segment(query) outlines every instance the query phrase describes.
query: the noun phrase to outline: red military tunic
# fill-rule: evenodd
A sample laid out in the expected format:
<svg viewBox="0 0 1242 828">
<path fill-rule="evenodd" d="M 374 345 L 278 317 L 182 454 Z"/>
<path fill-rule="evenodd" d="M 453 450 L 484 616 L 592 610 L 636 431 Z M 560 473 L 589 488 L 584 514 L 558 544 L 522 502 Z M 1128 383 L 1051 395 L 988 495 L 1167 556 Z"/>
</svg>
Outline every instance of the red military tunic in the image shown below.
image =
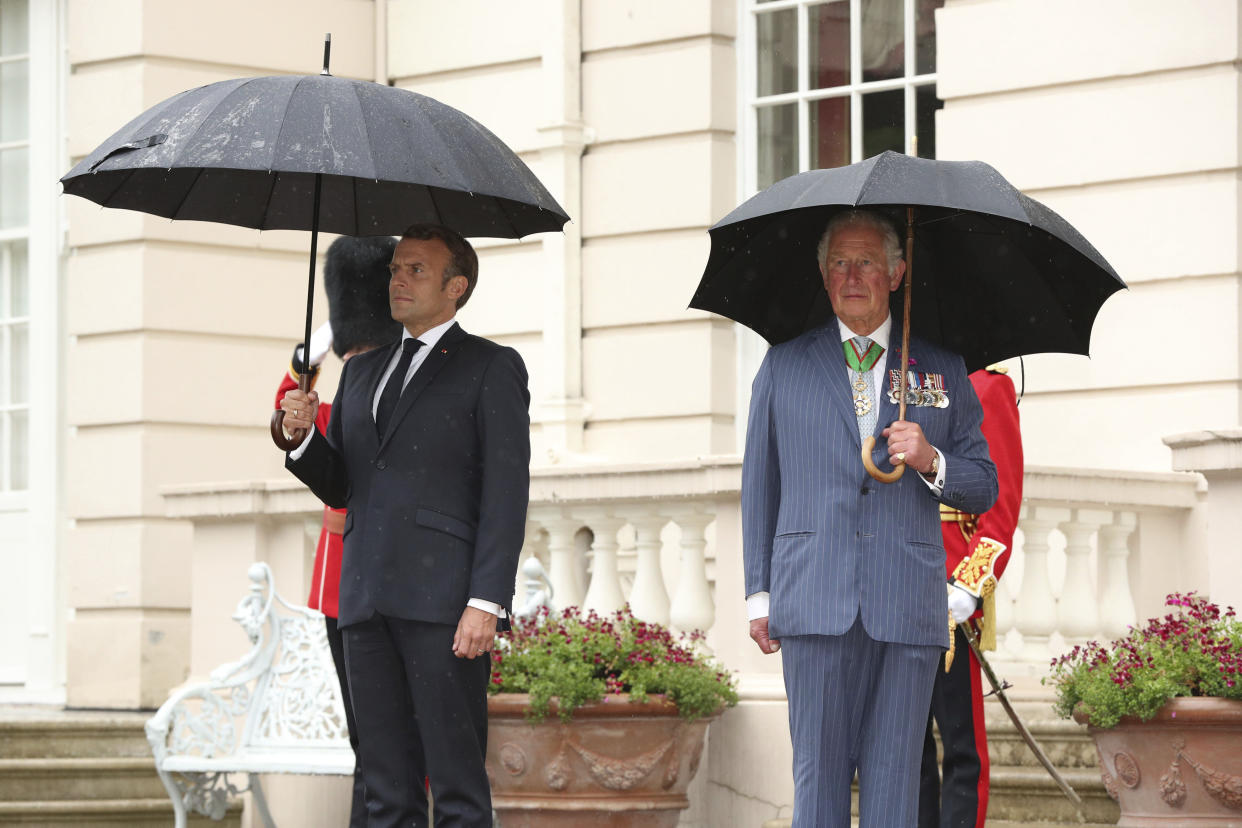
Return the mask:
<svg viewBox="0 0 1242 828">
<path fill-rule="evenodd" d="M 309 607 L 321 611 L 324 615 L 334 618 L 338 616 L 339 587 L 341 574 L 343 543 L 342 534 L 346 513 L 346 509 L 335 509 L 325 506 L 322 527 L 315 554 L 311 588 L 307 603 Z M 298 388 L 298 380 L 291 370 L 282 378 L 275 400 L 277 409 L 286 392 Z M 325 433 L 330 417 L 331 403 L 321 401 L 316 416 L 316 427 L 321 434 Z"/>
<path fill-rule="evenodd" d="M 951 579 L 960 562 L 974 553 L 981 542 L 988 539 L 1003 545 L 1006 550 L 993 561 L 992 573 L 998 580 L 1007 566 L 1022 499 L 1023 454 L 1015 389 L 1012 381 L 1006 374 L 985 370 L 973 372 L 969 377 L 983 408 L 982 432 L 988 444 L 989 456 L 996 465 L 998 478 L 998 494 L 995 506 L 983 515 L 971 516 L 942 510 L 942 533 L 946 556 L 946 574 Z M 973 618 L 978 619 L 982 617 L 982 604 Z"/>
</svg>

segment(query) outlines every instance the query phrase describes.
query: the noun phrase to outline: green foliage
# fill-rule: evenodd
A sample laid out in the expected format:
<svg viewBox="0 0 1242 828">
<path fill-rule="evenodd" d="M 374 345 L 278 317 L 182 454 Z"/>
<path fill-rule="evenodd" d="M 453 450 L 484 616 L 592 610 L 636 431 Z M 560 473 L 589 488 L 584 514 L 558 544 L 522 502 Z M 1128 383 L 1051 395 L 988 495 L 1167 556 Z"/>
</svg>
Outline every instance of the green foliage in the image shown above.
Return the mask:
<svg viewBox="0 0 1242 828">
<path fill-rule="evenodd" d="M 606 694 L 628 694 L 632 702 L 645 702 L 649 694 L 664 694 L 677 705 L 681 717 L 692 721 L 738 703 L 733 678 L 713 659 L 700 654 L 693 645 L 703 637 L 698 632 L 677 641 L 665 627 L 634 618 L 627 607 L 607 619 L 591 612 L 584 617 L 575 607 L 552 615 L 545 610 L 536 618 L 517 621 L 512 631 L 504 633 L 494 655 L 490 693 L 530 693 L 529 717 L 538 722 L 548 716 L 554 698 L 559 717 L 568 722 L 577 707 L 603 699 Z"/>
<path fill-rule="evenodd" d="M 1110 644 L 1107 649 L 1095 642 L 1073 649 L 1070 653 L 1052 661 L 1051 675 L 1043 681 L 1056 689 L 1055 711 L 1067 718 L 1080 710 L 1094 727 L 1113 727 L 1126 715 L 1148 721 L 1173 697 L 1207 696 L 1242 700 L 1242 626 L 1231 607 L 1223 610 L 1198 595 L 1173 593 L 1165 601 L 1175 611 L 1149 621 L 1144 628 L 1132 628 L 1127 636 Z"/>
</svg>

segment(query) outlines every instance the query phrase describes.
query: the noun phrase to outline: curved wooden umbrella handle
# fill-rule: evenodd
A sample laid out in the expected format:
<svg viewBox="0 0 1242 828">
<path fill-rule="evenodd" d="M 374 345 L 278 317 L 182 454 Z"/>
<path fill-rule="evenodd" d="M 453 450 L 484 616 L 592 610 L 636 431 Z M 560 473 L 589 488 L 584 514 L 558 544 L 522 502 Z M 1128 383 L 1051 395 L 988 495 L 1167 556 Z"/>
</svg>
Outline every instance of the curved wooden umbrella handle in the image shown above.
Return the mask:
<svg viewBox="0 0 1242 828">
<path fill-rule="evenodd" d="M 866 470 L 871 477 L 883 483 L 893 483 L 903 476 L 906 466 L 901 462 L 895 464 L 893 470 L 889 472 L 882 471 L 875 465 L 871 458 L 871 453 L 875 444 L 875 436 L 869 436 L 863 441 L 861 453 L 862 462 Z"/>
<path fill-rule="evenodd" d="M 305 438 L 307 431 L 303 429 L 295 429 L 290 435 L 286 435 L 283 426 L 285 413 L 283 409 L 277 409 L 273 414 L 270 421 L 270 429 L 272 438 L 276 446 L 286 452 L 296 449 Z"/>
<path fill-rule="evenodd" d="M 282 408 L 276 408 L 270 420 L 270 431 L 274 444 L 282 450 L 288 452 L 297 448 L 307 436 L 307 429 L 294 429 L 287 436 L 283 427 L 285 412 Z M 309 372 L 303 371 L 299 376 L 298 390 L 305 392 L 309 390 L 311 384 Z M 303 353 L 308 353 L 308 347 L 304 345 Z"/>
</svg>

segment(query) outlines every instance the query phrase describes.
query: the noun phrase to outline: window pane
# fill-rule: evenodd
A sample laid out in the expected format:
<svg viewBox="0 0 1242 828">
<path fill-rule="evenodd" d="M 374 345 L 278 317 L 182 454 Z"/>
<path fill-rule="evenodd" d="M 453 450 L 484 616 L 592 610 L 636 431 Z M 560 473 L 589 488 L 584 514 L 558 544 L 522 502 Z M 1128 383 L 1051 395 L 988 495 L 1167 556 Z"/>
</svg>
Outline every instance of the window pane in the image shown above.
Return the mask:
<svg viewBox="0 0 1242 828">
<path fill-rule="evenodd" d="M 27 222 L 28 149 L 24 147 L 0 151 L 0 229 L 24 226 Z"/>
<path fill-rule="evenodd" d="M 25 405 L 28 401 L 28 323 L 17 323 L 10 328 L 10 355 L 8 368 L 9 382 L 9 391 L 7 402 L 16 405 Z"/>
<path fill-rule="evenodd" d="M 934 10 L 943 7 L 945 0 L 916 0 L 916 74 L 924 74 L 936 72 L 936 46 Z"/>
<path fill-rule="evenodd" d="M 757 16 L 757 95 L 764 96 L 794 91 L 797 87 L 797 19 L 795 9 L 786 9 Z"/>
<path fill-rule="evenodd" d="M 758 136 L 758 186 L 761 190 L 778 180 L 798 173 L 797 104 L 789 104 L 760 108 L 757 112 Z"/>
<path fill-rule="evenodd" d="M 849 5 L 848 0 L 837 0 L 826 4 L 808 7 L 808 89 L 830 88 L 845 85 L 850 82 L 850 54 Z"/>
<path fill-rule="evenodd" d="M 28 116 L 28 61 L 23 60 L 0 64 L 0 142 L 23 141 L 29 137 Z"/>
<path fill-rule="evenodd" d="M 905 147 L 904 134 L 904 90 L 896 89 L 863 95 L 863 157 L 870 157 L 886 150 L 904 152 Z"/>
<path fill-rule="evenodd" d="M 24 490 L 28 488 L 28 411 L 13 411 L 10 415 L 10 433 L 9 490 Z"/>
<path fill-rule="evenodd" d="M 850 98 L 847 96 L 810 102 L 810 136 L 813 168 L 828 168 L 846 165 L 851 162 L 850 147 Z"/>
<path fill-rule="evenodd" d="M 864 82 L 903 77 L 904 72 L 905 27 L 904 22 L 904 0 L 862 0 L 862 64 Z"/>
<path fill-rule="evenodd" d="M 10 294 L 7 302 L 0 301 L 0 316 L 25 316 L 29 314 L 28 274 L 27 243 L 25 239 L 20 239 L 8 243 L 9 259 L 9 272 Z"/>
<path fill-rule="evenodd" d="M 936 158 L 935 112 L 943 107 L 943 101 L 936 96 L 936 88 L 934 84 L 916 87 L 916 108 L 918 147 L 918 156 L 925 158 Z"/>
<path fill-rule="evenodd" d="M 28 50 L 28 0 L 0 0 L 0 55 L 25 54 Z"/>
</svg>

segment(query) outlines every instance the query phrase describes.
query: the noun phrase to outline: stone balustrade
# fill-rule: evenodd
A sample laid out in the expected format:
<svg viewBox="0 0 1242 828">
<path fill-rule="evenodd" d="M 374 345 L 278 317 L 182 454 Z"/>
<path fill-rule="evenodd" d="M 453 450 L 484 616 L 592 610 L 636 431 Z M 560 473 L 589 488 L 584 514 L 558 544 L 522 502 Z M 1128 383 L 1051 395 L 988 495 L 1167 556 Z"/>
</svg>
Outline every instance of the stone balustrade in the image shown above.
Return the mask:
<svg viewBox="0 0 1242 828">
<path fill-rule="evenodd" d="M 534 469 L 523 557 L 536 556 L 549 574 L 555 607 L 575 605 L 607 614 L 628 602 L 636 616 L 684 630 L 707 630 L 707 644 L 728 664 L 744 674 L 778 671 L 774 660 L 762 660 L 746 635 L 740 540 L 740 461 L 734 456 L 677 463 L 547 467 Z M 1001 642 L 997 658 L 1038 675 L 1052 655 L 1077 642 L 1119 635 L 1138 619 L 1162 612 L 1163 595 L 1172 590 L 1208 589 L 1201 505 L 1206 498 L 1202 478 L 1193 474 L 1124 473 L 1031 467 L 1026 471 L 1024 503 L 1010 563 L 997 594 Z M 228 612 L 224 603 L 214 612 L 209 594 L 219 592 L 230 603 L 249 563 L 261 559 L 272 565 L 282 590 L 297 596 L 299 580 L 307 586 L 319 511 L 314 497 L 292 480 L 177 488 L 166 492 L 169 517 L 195 521 L 195 589 L 192 666 L 219 663 L 221 653 L 199 656 Z M 519 576 L 515 606 L 525 603 L 525 585 Z"/>
</svg>

